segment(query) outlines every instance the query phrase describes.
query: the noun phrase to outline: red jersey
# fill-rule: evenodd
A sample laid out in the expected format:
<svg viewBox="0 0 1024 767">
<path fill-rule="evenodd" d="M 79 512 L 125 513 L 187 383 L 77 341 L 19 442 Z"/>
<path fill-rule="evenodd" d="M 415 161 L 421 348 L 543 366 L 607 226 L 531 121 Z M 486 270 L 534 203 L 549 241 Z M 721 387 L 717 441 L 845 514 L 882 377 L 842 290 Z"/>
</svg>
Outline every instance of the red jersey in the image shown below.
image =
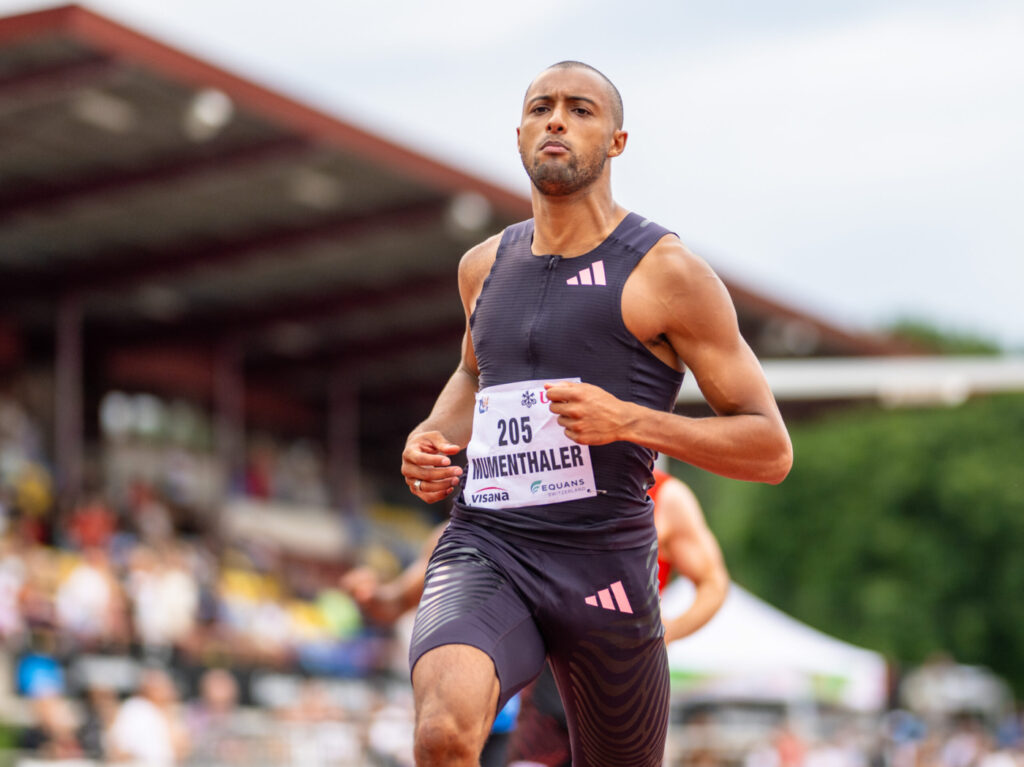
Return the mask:
<svg viewBox="0 0 1024 767">
<path fill-rule="evenodd" d="M 649 488 L 648 494 L 655 503 L 654 514 L 655 523 L 657 524 L 658 507 L 657 502 L 657 498 L 661 488 L 664 484 L 671 476 L 667 473 L 655 468 L 653 474 L 655 481 L 654 485 Z M 658 566 L 658 582 L 659 594 L 663 591 L 668 582 L 671 570 L 671 566 L 670 562 L 662 557 L 662 553 L 659 546 L 658 558 L 657 562 Z"/>
</svg>

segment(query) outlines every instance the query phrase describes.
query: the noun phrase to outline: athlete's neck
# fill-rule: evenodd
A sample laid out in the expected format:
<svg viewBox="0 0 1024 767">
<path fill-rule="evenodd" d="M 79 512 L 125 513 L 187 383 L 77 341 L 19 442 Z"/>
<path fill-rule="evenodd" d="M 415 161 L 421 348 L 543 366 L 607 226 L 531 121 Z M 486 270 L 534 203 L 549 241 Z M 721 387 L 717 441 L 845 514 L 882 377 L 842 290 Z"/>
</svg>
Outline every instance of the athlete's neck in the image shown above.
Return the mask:
<svg viewBox="0 0 1024 767">
<path fill-rule="evenodd" d="M 575 257 L 591 251 L 607 238 L 628 214 L 627 210 L 616 203 L 611 197 L 610 188 L 604 185 L 595 184 L 572 195 L 553 197 L 542 195 L 537 189 L 533 189 L 534 230 L 532 252 L 536 255 L 556 254 L 565 257 Z"/>
</svg>

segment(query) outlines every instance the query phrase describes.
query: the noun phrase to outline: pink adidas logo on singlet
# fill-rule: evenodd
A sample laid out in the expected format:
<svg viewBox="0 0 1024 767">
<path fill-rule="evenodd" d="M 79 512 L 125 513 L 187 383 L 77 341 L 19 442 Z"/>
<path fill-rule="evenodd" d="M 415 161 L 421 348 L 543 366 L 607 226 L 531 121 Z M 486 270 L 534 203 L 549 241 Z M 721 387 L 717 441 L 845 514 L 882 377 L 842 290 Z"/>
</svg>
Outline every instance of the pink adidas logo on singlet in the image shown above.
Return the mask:
<svg viewBox="0 0 1024 767">
<path fill-rule="evenodd" d="M 606 588 L 600 590 L 594 595 L 588 596 L 584 599 L 586 604 L 592 606 L 631 614 L 633 611 L 630 604 L 621 581 L 616 581 Z"/>
<path fill-rule="evenodd" d="M 566 282 L 569 285 L 606 285 L 606 281 L 603 260 L 597 260 L 590 266 L 579 271 L 578 275 L 567 279 Z"/>
</svg>

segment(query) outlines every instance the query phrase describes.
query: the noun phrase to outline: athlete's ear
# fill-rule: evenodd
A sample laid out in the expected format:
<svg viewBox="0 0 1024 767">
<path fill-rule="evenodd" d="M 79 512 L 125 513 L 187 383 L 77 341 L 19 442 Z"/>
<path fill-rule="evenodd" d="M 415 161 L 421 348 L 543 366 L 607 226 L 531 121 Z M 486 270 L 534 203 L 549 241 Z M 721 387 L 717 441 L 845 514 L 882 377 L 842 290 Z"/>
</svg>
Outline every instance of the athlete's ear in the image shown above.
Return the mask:
<svg viewBox="0 0 1024 767">
<path fill-rule="evenodd" d="M 607 155 L 609 157 L 616 157 L 622 154 L 626 145 L 628 137 L 628 132 L 621 130 L 616 130 L 613 134 L 612 140 Z"/>
</svg>

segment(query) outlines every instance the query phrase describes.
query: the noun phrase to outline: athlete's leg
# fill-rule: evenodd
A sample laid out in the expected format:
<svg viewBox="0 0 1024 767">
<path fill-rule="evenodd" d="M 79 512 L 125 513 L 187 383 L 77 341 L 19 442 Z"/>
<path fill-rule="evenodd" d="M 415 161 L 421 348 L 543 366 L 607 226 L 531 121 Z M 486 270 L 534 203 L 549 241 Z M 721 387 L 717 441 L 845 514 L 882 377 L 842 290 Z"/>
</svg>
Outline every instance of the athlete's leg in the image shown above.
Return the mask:
<svg viewBox="0 0 1024 767">
<path fill-rule="evenodd" d="M 500 687 L 492 659 L 478 648 L 460 644 L 441 646 L 426 652 L 417 662 L 412 675 L 416 713 L 415 734 L 415 763 L 421 767 L 437 765 L 456 767 L 476 765 L 495 716 Z"/>
<path fill-rule="evenodd" d="M 441 538 L 428 566 L 424 590 L 414 624 L 410 653 L 416 710 L 415 754 L 419 766 L 476 764 L 489 728 L 498 710 L 540 671 L 546 650 L 529 609 L 507 575 L 516 565 L 474 531 L 456 528 L 453 522 Z"/>
<path fill-rule="evenodd" d="M 656 584 L 656 542 L 649 550 L 604 552 L 590 556 L 562 556 L 558 566 L 575 571 L 561 571 L 564 582 L 573 584 L 574 594 L 561 593 L 563 604 L 551 623 L 545 620 L 545 634 L 549 648 L 549 658 L 566 711 L 570 735 L 574 767 L 659 767 L 662 763 L 668 720 L 669 678 Z"/>
</svg>

